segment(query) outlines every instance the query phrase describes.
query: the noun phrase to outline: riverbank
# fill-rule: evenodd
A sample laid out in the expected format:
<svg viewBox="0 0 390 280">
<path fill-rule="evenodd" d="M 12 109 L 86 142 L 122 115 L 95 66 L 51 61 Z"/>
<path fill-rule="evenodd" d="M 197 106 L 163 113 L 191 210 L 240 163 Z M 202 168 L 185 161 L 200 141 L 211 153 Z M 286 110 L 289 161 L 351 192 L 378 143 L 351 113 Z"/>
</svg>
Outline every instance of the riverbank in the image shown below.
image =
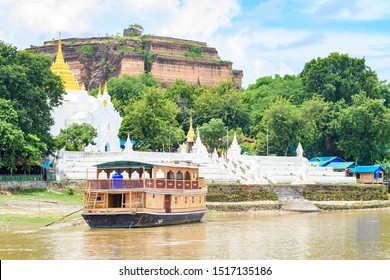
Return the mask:
<svg viewBox="0 0 390 280">
<path fill-rule="evenodd" d="M 282 204 L 277 201 L 249 201 L 244 202 L 208 202 L 207 205 L 209 211 L 228 212 L 234 212 L 257 211 L 281 211 Z M 374 200 L 370 201 L 311 201 L 314 205 L 318 207 L 321 211 L 346 211 L 350 210 L 373 209 L 377 209 L 386 208 L 390 207 L 390 200 Z"/>
<path fill-rule="evenodd" d="M 53 188 L 32 189 L 0 190 L 0 226 L 11 223 L 19 223 L 34 224 L 38 227 L 51 226 L 46 228 L 54 228 L 84 223 L 81 217 L 82 202 L 81 187 L 77 185 Z M 209 192 L 207 202 L 207 206 L 210 212 L 249 212 L 276 213 L 281 212 L 282 204 L 278 199 L 274 190 L 282 186 L 268 186 L 226 185 L 216 184 L 209 186 Z M 368 209 L 380 209 L 390 207 L 390 201 L 387 194 L 380 187 L 338 186 L 318 186 L 312 187 L 298 186 L 297 189 L 302 193 L 314 199 L 309 200 L 322 211 L 338 211 Z M 319 198 L 323 200 L 315 200 Z"/>
<path fill-rule="evenodd" d="M 84 225 L 85 223 L 81 216 L 81 204 L 58 201 L 53 201 L 26 199 L 3 199 L 0 199 L 0 229 L 3 230 L 14 224 L 18 225 L 23 224 L 29 228 L 48 230 L 52 230 L 76 226 L 77 225 Z M 274 201 L 252 201 L 250 202 L 210 202 L 206 205 L 211 213 L 255 213 L 263 215 L 276 215 L 288 212 L 280 210 L 281 203 Z M 325 212 L 338 211 L 373 210 L 389 209 L 390 205 L 390 201 L 318 201 L 312 203 Z"/>
</svg>

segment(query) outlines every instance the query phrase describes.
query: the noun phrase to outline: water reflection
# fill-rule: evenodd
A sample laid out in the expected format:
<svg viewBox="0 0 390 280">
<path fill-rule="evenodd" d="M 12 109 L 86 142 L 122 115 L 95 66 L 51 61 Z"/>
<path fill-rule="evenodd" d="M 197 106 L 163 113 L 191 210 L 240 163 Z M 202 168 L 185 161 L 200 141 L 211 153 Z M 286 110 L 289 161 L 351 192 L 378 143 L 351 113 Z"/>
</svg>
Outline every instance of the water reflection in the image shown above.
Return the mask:
<svg viewBox="0 0 390 280">
<path fill-rule="evenodd" d="M 61 230 L 33 230 L 26 228 L 8 226 L 8 228 L 3 225 L 0 234 L 0 259 L 110 259 L 114 260 L 125 259 L 180 259 L 184 260 L 221 259 L 297 259 L 390 259 L 390 209 L 378 211 L 362 211 L 331 213 L 291 214 L 227 213 L 208 213 L 202 223 L 154 228 L 134 229 L 90 229 L 85 225 Z"/>
</svg>

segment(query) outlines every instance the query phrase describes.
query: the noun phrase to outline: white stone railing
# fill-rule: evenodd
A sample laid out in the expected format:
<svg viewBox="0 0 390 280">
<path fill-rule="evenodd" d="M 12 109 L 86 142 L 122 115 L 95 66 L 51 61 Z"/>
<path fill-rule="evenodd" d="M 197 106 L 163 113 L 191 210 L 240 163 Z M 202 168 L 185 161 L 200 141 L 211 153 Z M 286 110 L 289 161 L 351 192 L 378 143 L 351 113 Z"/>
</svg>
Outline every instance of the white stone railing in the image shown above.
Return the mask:
<svg viewBox="0 0 390 280">
<path fill-rule="evenodd" d="M 83 158 L 113 158 L 120 159 L 143 160 L 155 162 L 168 161 L 173 161 L 177 160 L 184 161 L 189 160 L 195 162 L 211 162 L 209 155 L 189 153 L 179 153 L 157 152 L 139 152 L 135 151 L 127 152 L 126 151 L 122 152 L 76 152 L 66 151 L 61 155 L 64 160 L 70 159 Z"/>
</svg>

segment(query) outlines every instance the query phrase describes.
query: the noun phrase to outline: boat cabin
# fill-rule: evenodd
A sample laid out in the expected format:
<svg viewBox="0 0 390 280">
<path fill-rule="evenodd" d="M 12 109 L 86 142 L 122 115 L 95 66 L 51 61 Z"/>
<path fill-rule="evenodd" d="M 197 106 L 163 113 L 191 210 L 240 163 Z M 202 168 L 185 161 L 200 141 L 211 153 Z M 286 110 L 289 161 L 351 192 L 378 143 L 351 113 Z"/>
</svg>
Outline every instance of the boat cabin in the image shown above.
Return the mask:
<svg viewBox="0 0 390 280">
<path fill-rule="evenodd" d="M 145 212 L 154 212 L 173 213 L 187 211 L 198 211 L 206 209 L 206 199 L 207 187 L 205 186 L 204 179 L 199 177 L 199 170 L 198 166 L 185 163 L 161 163 L 157 164 L 129 161 L 115 161 L 100 164 L 96 166 L 96 179 L 87 179 L 86 184 L 86 189 L 84 193 L 84 212 L 89 213 L 122 211 Z"/>
</svg>

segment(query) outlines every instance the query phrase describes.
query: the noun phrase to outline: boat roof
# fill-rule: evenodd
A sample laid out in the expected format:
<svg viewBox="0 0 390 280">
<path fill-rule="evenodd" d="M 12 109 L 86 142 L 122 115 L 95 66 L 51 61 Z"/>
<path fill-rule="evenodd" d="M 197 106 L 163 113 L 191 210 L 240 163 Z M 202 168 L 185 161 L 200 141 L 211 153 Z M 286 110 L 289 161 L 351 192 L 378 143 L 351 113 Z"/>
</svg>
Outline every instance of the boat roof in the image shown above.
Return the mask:
<svg viewBox="0 0 390 280">
<path fill-rule="evenodd" d="M 152 163 L 148 162 L 128 161 L 112 161 L 110 162 L 103 163 L 96 165 L 95 166 L 99 169 L 117 169 L 122 168 L 120 169 L 133 168 L 151 168 L 155 166 L 160 166 L 178 168 L 197 168 L 197 166 L 192 165 L 188 165 L 190 164 L 185 162 L 169 163 Z"/>
</svg>

